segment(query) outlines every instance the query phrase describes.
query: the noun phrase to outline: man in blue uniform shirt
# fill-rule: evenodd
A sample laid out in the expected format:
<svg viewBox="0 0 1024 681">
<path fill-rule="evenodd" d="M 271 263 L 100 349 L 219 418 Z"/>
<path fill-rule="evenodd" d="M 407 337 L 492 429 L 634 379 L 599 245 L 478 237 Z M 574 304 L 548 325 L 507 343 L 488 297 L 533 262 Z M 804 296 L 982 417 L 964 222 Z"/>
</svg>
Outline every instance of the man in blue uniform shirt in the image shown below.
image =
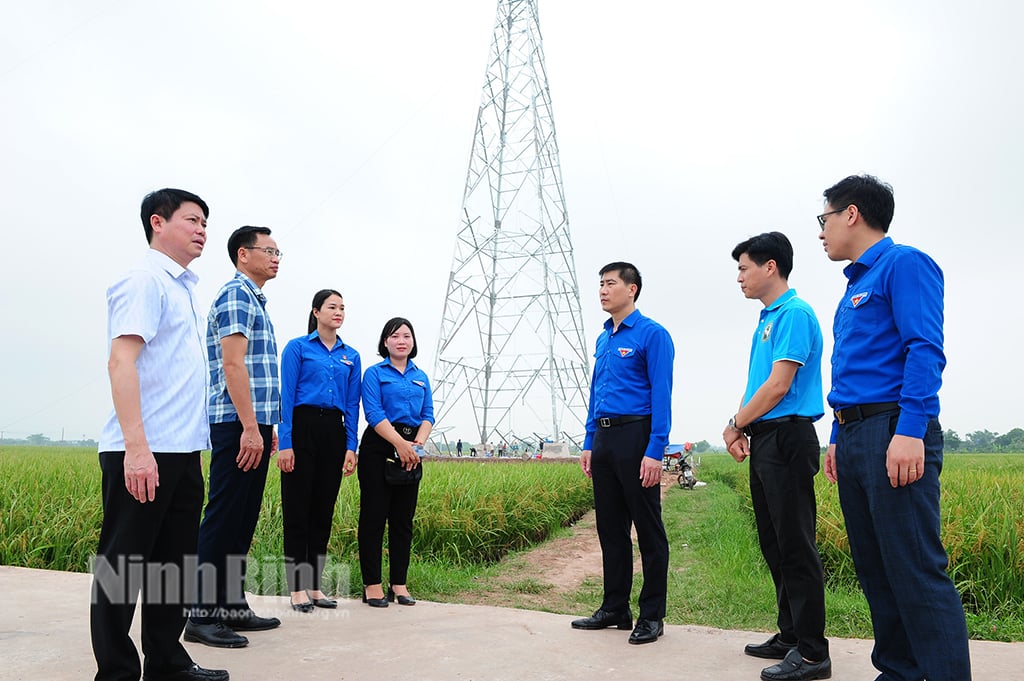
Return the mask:
<svg viewBox="0 0 1024 681">
<path fill-rule="evenodd" d="M 966 625 L 960 596 L 946 573 L 948 559 L 940 537 L 939 480 L 943 457 L 938 394 L 945 361 L 943 346 L 943 273 L 931 258 L 914 248 L 898 245 L 886 236 L 894 211 L 893 189 L 872 176 L 849 176 L 824 192 L 825 207 L 818 219 L 825 252 L 832 261 L 850 261 L 843 271 L 849 282 L 835 314 L 832 385 L 827 399 L 835 414 L 825 465 L 826 478 L 837 483 L 856 571 L 871 610 L 875 640 L 872 661 L 886 681 L 965 681 L 971 676 Z"/>
<path fill-rule="evenodd" d="M 661 514 L 660 484 L 663 458 L 671 425 L 671 396 L 674 349 L 671 337 L 663 327 L 640 313 L 634 306 L 642 287 L 642 278 L 633 264 L 615 261 L 600 270 L 600 299 L 603 310 L 611 315 L 597 341 L 585 439 L 581 460 L 582 471 L 593 480 L 597 529 L 602 550 L 604 581 L 603 605 L 590 617 L 571 622 L 576 629 L 633 628 L 628 642 L 635 644 L 655 642 L 662 635 L 666 604 L 669 549 Z M 639 615 L 634 629 L 630 607 L 633 559 L 630 526 L 635 525 L 642 561 L 644 581 L 639 598 Z"/>
<path fill-rule="evenodd" d="M 745 297 L 758 300 L 764 305 L 752 342 L 747 385 L 739 410 L 722 433 L 727 447 L 738 463 L 750 456 L 750 488 L 761 550 L 776 586 L 779 632 L 765 643 L 745 646 L 745 654 L 783 661 L 762 670 L 762 678 L 771 681 L 797 681 L 828 678 L 832 674 L 825 629 L 825 610 L 823 570 L 816 542 L 816 504 L 814 478 L 819 469 L 820 449 L 813 423 L 823 415 L 821 370 L 822 336 L 815 312 L 789 287 L 788 278 L 793 266 L 793 249 L 786 235 L 771 231 L 748 239 L 735 247 L 731 255 L 738 263 L 738 282 Z"/>
</svg>

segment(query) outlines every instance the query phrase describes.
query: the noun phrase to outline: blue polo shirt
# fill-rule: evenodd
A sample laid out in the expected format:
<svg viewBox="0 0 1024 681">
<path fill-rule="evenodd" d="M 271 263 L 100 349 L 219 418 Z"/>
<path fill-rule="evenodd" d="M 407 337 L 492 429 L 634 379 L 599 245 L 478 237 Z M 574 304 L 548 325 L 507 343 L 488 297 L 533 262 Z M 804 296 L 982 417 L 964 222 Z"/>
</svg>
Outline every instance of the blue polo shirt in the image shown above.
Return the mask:
<svg viewBox="0 0 1024 681">
<path fill-rule="evenodd" d="M 761 311 L 759 322 L 752 339 L 747 386 L 743 401 L 744 406 L 768 378 L 776 361 L 792 361 L 799 365 L 789 390 L 779 403 L 757 421 L 787 416 L 802 416 L 817 420 L 824 414 L 821 368 L 823 340 L 819 323 L 811 306 L 798 297 L 794 289 L 790 289 Z"/>
<path fill-rule="evenodd" d="M 944 280 L 942 271 L 929 256 L 912 247 L 894 244 L 888 236 L 871 247 L 856 261 L 843 268 L 848 280 L 847 289 L 836 310 L 833 327 L 835 342 L 832 357 L 832 385 L 828 397 L 829 404 L 834 410 L 869 403 L 898 402 L 901 410 L 895 433 L 923 439 L 929 421 L 939 415 L 938 392 L 945 363 L 943 322 L 944 314 Z M 830 442 L 834 443 L 838 424 L 834 422 Z"/>
<path fill-rule="evenodd" d="M 282 420 L 279 432 L 279 449 L 288 449 L 292 447 L 292 422 L 294 406 L 303 405 L 322 408 L 334 408 L 343 412 L 345 420 L 347 449 L 355 451 L 358 445 L 358 435 L 357 430 L 361 389 L 361 360 L 358 352 L 338 338 L 331 349 L 327 349 L 316 331 L 290 341 L 283 351 L 281 365 L 282 393 Z"/>
<path fill-rule="evenodd" d="M 671 337 L 664 327 L 635 310 L 621 321 L 616 331 L 611 319 L 606 320 L 603 331 L 597 341 L 584 444 L 583 450 L 591 450 L 599 418 L 632 415 L 650 415 L 652 420 L 650 438 L 644 455 L 661 461 L 668 441 L 671 424 L 671 397 L 674 355 L 674 347 Z"/>
<path fill-rule="evenodd" d="M 404 374 L 392 365 L 389 358 L 367 369 L 363 379 L 363 407 L 367 422 L 371 428 L 386 420 L 393 424 L 400 423 L 415 427 L 425 422 L 434 423 L 434 416 L 432 394 L 428 377 L 409 359 Z"/>
</svg>

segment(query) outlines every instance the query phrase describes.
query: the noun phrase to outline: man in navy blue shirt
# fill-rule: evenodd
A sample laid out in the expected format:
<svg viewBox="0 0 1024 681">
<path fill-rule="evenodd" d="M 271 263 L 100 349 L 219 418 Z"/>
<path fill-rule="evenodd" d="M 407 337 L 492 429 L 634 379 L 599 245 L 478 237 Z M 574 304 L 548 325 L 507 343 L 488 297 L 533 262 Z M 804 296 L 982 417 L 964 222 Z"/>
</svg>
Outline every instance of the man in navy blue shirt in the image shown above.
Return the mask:
<svg viewBox="0 0 1024 681">
<path fill-rule="evenodd" d="M 722 433 L 726 446 L 738 463 L 750 456 L 750 490 L 761 550 L 776 587 L 779 632 L 765 643 L 745 646 L 746 655 L 783 661 L 762 671 L 762 679 L 769 681 L 797 681 L 827 678 L 832 674 L 826 635 L 823 569 L 816 543 L 816 504 L 814 478 L 819 469 L 820 449 L 813 423 L 823 416 L 821 368 L 822 334 L 814 310 L 791 289 L 787 280 L 793 265 L 793 248 L 785 234 L 771 231 L 748 239 L 734 247 L 731 255 L 738 263 L 738 282 L 745 297 L 758 300 L 764 305 L 752 341 L 747 385 L 739 410 Z"/>
<path fill-rule="evenodd" d="M 894 211 L 893 189 L 873 176 L 850 176 L 825 191 L 824 213 L 818 217 L 825 252 L 832 261 L 850 261 L 843 271 L 849 282 L 835 314 L 831 389 L 827 399 L 835 414 L 825 465 L 826 478 L 837 483 L 857 575 L 871 610 L 875 639 L 872 661 L 886 680 L 964 681 L 971 676 L 966 626 L 961 600 L 946 572 L 948 559 L 940 537 L 939 478 L 943 460 L 938 393 L 945 361 L 943 346 L 943 273 L 931 258 L 912 247 L 897 245 L 886 236 Z"/>
<path fill-rule="evenodd" d="M 663 459 L 671 424 L 671 398 L 674 346 L 666 329 L 640 313 L 635 307 L 642 285 L 641 276 L 633 264 L 615 261 L 600 270 L 600 299 L 603 310 L 611 315 L 597 341 L 585 439 L 581 460 L 582 471 L 593 480 L 597 530 L 602 550 L 604 581 L 603 605 L 590 617 L 571 622 L 574 629 L 633 628 L 628 642 L 635 644 L 655 642 L 664 633 L 669 549 L 661 514 L 660 485 Z M 634 629 L 630 605 L 633 559 L 630 526 L 635 525 L 645 578 L 639 598 L 639 615 Z"/>
</svg>

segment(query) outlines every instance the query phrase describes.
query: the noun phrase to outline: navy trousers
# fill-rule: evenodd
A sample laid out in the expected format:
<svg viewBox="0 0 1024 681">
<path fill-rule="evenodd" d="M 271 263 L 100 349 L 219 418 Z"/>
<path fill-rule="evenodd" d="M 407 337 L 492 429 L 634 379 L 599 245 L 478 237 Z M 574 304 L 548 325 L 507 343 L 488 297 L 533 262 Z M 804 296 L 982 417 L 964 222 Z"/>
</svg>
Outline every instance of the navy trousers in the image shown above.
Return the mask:
<svg viewBox="0 0 1024 681">
<path fill-rule="evenodd" d="M 650 420 L 644 420 L 606 428 L 597 428 L 593 442 L 591 465 L 597 530 L 601 547 L 604 577 L 604 596 L 601 608 L 612 613 L 629 609 L 633 575 L 633 550 L 630 528 L 635 525 L 643 570 L 643 584 L 639 597 L 639 617 L 651 620 L 663 620 L 666 610 L 667 582 L 669 547 L 661 513 L 661 484 L 646 488 L 642 487 L 639 478 L 640 465 L 650 436 Z"/>
<path fill-rule="evenodd" d="M 240 440 L 243 430 L 240 422 L 214 424 L 210 425 L 211 457 L 208 500 L 199 532 L 198 559 L 200 564 L 199 601 L 190 618 L 199 623 L 210 623 L 226 618 L 244 618 L 250 610 L 244 594 L 244 588 L 247 557 L 260 513 L 272 446 L 273 426 L 259 425 L 264 444 L 264 452 L 259 464 L 247 472 L 239 468 L 236 459 L 240 451 Z M 212 570 L 215 583 L 215 594 L 204 590 L 212 580 L 207 572 Z"/>
<path fill-rule="evenodd" d="M 806 660 L 820 661 L 829 656 L 828 642 L 824 635 L 825 611 L 823 570 L 816 542 L 816 503 L 814 480 L 820 464 L 820 448 L 813 424 L 809 422 L 781 423 L 773 430 L 755 436 L 751 439 L 750 487 L 760 546 L 776 587 L 778 614 L 777 623 L 783 641 L 797 642 L 799 651 Z"/>
<path fill-rule="evenodd" d="M 98 668 L 95 681 L 138 681 L 142 673 L 155 676 L 179 671 L 192 665 L 192 660 L 179 640 L 185 624 L 186 585 L 192 581 L 183 575 L 185 556 L 194 556 L 203 497 L 203 482 L 199 452 L 185 453 L 153 453 L 158 466 L 160 484 L 152 502 L 140 503 L 126 490 L 124 478 L 124 452 L 101 452 L 103 519 L 96 559 L 90 614 L 92 644 Z M 137 650 L 129 633 L 141 589 L 141 636 L 145 665 L 141 667 Z M 155 584 L 149 580 L 155 575 L 159 581 Z"/>
<path fill-rule="evenodd" d="M 891 488 L 886 469 L 886 451 L 895 430 L 899 412 L 895 410 L 839 426 L 836 443 L 836 461 L 840 500 L 848 533 L 856 572 L 870 607 L 875 639 L 872 660 L 881 681 L 969 681 L 971 674 L 965 617 L 960 597 L 946 571 L 948 558 L 940 539 L 940 475 L 943 461 L 941 428 L 937 420 L 930 421 L 925 438 L 925 465 L 922 479 L 905 487 Z"/>
</svg>

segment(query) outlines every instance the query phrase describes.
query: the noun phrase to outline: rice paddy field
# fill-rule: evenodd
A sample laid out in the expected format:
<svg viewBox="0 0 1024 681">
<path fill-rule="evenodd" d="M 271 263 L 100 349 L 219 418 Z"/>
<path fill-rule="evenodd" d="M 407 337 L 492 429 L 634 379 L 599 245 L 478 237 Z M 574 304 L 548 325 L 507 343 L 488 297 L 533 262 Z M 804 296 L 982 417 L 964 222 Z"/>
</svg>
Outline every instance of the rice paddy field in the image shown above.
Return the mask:
<svg viewBox="0 0 1024 681">
<path fill-rule="evenodd" d="M 462 589 L 507 554 L 528 548 L 573 523 L 592 507 L 591 487 L 576 463 L 496 462 L 427 461 L 417 511 L 410 578 L 423 596 L 441 599 Z M 947 454 L 942 476 L 944 541 L 951 559 L 949 571 L 963 597 L 971 637 L 992 640 L 1024 640 L 1024 455 Z M 98 541 L 101 520 L 99 467 L 96 452 L 77 448 L 12 446 L 0 448 L 0 562 L 4 565 L 86 572 Z M 707 551 L 696 558 L 709 576 L 700 579 L 704 585 L 733 584 L 718 594 L 712 586 L 698 599 L 671 592 L 682 581 L 670 578 L 670 607 L 679 602 L 681 621 L 726 623 L 736 606 L 734 558 L 754 569 L 749 591 L 771 590 L 767 569 L 758 570 L 755 533 L 747 486 L 747 465 L 738 465 L 727 455 L 705 455 L 697 474 L 714 494 L 670 489 L 664 512 L 674 550 Z M 249 589 L 261 593 L 284 593 L 279 476 L 272 464 L 258 530 L 250 554 Z M 826 570 L 829 592 L 860 602 L 835 485 L 818 476 L 819 544 Z M 325 588 L 340 594 L 359 594 L 356 536 L 359 491 L 355 476 L 344 480 L 336 509 Z M 863 602 L 847 606 L 837 597 L 835 609 L 828 613 L 833 635 L 871 636 Z M 738 624 L 749 621 L 737 610 Z"/>
</svg>

